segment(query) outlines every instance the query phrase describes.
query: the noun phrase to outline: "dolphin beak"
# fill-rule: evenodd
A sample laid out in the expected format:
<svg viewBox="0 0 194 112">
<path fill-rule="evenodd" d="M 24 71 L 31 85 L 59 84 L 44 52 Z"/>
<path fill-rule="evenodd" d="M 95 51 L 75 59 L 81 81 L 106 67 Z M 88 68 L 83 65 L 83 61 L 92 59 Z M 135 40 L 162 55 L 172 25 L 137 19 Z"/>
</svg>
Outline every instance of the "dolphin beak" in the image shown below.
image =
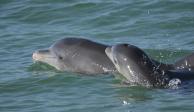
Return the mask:
<svg viewBox="0 0 194 112">
<path fill-rule="evenodd" d="M 50 65 L 54 67 L 58 70 L 62 70 L 61 71 L 63 70 L 62 66 L 60 66 L 60 64 L 57 59 L 57 56 L 49 49 L 45 49 L 43 50 L 39 50 L 35 51 L 32 55 L 32 58 L 34 62 L 42 62 L 46 64 Z"/>
<path fill-rule="evenodd" d="M 111 51 L 111 47 L 107 47 L 105 50 L 105 52 L 107 55 L 110 54 Z"/>
<path fill-rule="evenodd" d="M 111 61 L 113 61 L 112 51 L 111 48 L 113 47 L 107 47 L 105 50 L 106 55 L 108 56 Z"/>
<path fill-rule="evenodd" d="M 50 56 L 50 51 L 47 49 L 43 50 L 39 50 L 35 51 L 32 55 L 32 59 L 35 61 L 39 61 L 44 58 Z"/>
<path fill-rule="evenodd" d="M 39 56 L 37 51 L 35 51 L 32 56 L 32 59 L 36 61 L 37 59 L 38 61 Z"/>
</svg>

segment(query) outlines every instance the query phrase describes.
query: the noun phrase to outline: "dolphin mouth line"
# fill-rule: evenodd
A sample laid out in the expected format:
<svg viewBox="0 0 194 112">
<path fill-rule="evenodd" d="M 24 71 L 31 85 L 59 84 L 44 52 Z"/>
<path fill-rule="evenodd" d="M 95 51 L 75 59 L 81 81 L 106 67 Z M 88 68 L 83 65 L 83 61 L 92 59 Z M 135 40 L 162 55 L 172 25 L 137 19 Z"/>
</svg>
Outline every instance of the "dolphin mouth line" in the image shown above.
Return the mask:
<svg viewBox="0 0 194 112">
<path fill-rule="evenodd" d="M 42 55 L 35 52 L 34 52 L 32 56 L 33 61 L 36 61 L 34 62 L 39 61 L 42 59 L 47 58 L 47 59 L 58 58 L 56 56 Z"/>
</svg>

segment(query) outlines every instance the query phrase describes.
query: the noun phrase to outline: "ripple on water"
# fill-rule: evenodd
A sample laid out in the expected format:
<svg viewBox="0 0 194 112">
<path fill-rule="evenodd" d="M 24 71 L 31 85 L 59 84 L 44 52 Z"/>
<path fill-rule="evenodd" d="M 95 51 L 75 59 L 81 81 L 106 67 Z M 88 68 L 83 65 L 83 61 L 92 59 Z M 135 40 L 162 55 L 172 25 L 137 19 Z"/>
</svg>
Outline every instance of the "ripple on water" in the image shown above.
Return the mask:
<svg viewBox="0 0 194 112">
<path fill-rule="evenodd" d="M 193 81 L 182 84 L 178 89 L 151 89 L 139 87 L 123 87 L 118 80 L 111 75 L 90 76 L 86 76 L 64 72 L 60 72 L 47 65 L 33 64 L 31 57 L 33 51 L 40 49 L 49 47 L 53 42 L 66 36 L 74 36 L 85 37 L 89 39 L 111 45 L 124 42 L 135 45 L 145 50 L 151 56 L 155 59 L 168 63 L 173 62 L 181 57 L 193 52 L 194 22 L 193 18 L 194 4 L 193 0 L 181 1 L 182 0 L 159 1 L 158 0 L 152 1 L 142 0 L 144 1 L 123 1 L 83 0 L 81 1 L 75 0 L 0 0 L 0 79 L 0 111 L 4 112 L 11 111 L 17 112 L 38 111 L 42 112 L 47 111 L 74 111 L 82 112 L 89 111 L 105 111 L 110 112 L 127 111 L 131 112 L 144 111 L 170 111 L 193 111 Z"/>
</svg>

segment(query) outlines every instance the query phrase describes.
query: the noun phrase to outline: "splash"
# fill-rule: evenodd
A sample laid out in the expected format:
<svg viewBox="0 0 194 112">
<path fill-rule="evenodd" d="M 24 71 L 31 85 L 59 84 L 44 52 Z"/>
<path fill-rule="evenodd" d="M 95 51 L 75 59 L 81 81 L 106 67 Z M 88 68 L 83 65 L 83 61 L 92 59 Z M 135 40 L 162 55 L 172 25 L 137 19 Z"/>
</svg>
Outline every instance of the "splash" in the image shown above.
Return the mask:
<svg viewBox="0 0 194 112">
<path fill-rule="evenodd" d="M 123 105 L 130 105 L 130 103 L 124 100 L 123 103 Z"/>
<path fill-rule="evenodd" d="M 177 78 L 173 79 L 172 78 L 169 82 L 168 86 L 170 87 L 168 88 L 177 89 L 178 89 L 180 84 L 181 84 L 181 80 Z"/>
</svg>

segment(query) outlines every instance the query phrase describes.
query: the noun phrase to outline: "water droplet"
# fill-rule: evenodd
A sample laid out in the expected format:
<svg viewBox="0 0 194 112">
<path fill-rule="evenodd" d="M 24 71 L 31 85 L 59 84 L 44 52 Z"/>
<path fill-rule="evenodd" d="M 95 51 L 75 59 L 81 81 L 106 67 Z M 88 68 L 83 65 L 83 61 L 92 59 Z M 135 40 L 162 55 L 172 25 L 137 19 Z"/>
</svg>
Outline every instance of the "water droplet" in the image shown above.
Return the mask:
<svg viewBox="0 0 194 112">
<path fill-rule="evenodd" d="M 123 105 L 130 105 L 130 103 L 124 100 L 123 103 Z"/>
</svg>

